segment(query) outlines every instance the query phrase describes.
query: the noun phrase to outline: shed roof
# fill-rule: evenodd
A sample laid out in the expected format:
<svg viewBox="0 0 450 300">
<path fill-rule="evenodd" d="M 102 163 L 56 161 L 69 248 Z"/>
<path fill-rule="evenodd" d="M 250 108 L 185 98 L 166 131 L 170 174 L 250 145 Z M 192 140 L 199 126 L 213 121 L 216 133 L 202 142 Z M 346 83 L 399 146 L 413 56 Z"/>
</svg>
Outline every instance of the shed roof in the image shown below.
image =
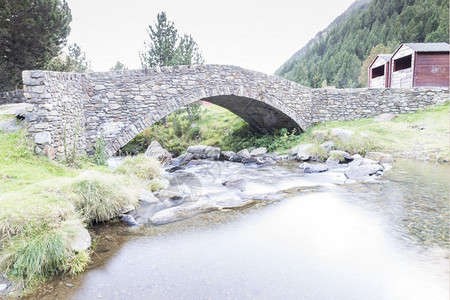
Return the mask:
<svg viewBox="0 0 450 300">
<path fill-rule="evenodd" d="M 405 43 L 401 45 L 405 45 L 417 52 L 449 52 L 450 48 L 450 45 L 446 43 Z"/>
<path fill-rule="evenodd" d="M 382 58 L 383 60 L 388 61 L 391 59 L 392 55 L 393 54 L 378 54 L 378 57 Z"/>
<path fill-rule="evenodd" d="M 378 54 L 373 60 L 369 66 L 369 70 L 370 69 L 377 59 L 380 58 L 384 60 L 386 62 L 390 61 L 390 59 L 392 56 L 392 54 Z"/>
</svg>

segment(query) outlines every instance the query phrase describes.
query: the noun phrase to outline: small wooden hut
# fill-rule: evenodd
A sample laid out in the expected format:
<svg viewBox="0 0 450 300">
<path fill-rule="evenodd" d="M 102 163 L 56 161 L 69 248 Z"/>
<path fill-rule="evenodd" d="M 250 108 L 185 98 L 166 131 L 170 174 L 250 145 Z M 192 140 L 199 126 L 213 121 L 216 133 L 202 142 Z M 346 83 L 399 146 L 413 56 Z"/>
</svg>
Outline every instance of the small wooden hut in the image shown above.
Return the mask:
<svg viewBox="0 0 450 300">
<path fill-rule="evenodd" d="M 391 58 L 390 69 L 390 87 L 395 88 L 426 87 L 449 87 L 449 54 L 450 46 L 446 43 L 404 43 L 395 51 Z"/>
<path fill-rule="evenodd" d="M 393 54 L 378 54 L 375 58 L 370 65 L 368 74 L 369 76 L 369 88 L 385 88 L 389 87 L 390 81 L 390 60 Z"/>
</svg>

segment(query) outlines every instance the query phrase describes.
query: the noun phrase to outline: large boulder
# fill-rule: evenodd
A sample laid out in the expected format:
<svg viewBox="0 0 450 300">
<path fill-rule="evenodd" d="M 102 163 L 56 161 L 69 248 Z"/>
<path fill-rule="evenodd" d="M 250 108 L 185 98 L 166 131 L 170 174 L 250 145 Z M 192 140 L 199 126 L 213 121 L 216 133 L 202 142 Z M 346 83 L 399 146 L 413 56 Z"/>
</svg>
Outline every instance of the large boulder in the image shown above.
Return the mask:
<svg viewBox="0 0 450 300">
<path fill-rule="evenodd" d="M 164 165 L 168 163 L 172 162 L 172 157 L 170 153 L 165 149 L 156 141 L 152 141 L 145 153 L 146 156 L 149 156 L 154 158 L 158 160 Z"/>
<path fill-rule="evenodd" d="M 329 170 L 329 168 L 326 164 L 320 163 L 314 164 L 310 164 L 305 162 L 305 163 L 300 164 L 299 169 L 303 170 L 305 174 L 306 173 L 317 173 L 324 172 Z"/>
<path fill-rule="evenodd" d="M 255 149 L 250 152 L 250 155 L 254 157 L 257 156 L 261 156 L 266 154 L 267 152 L 267 148 L 265 147 L 260 147 Z"/>
<path fill-rule="evenodd" d="M 306 145 L 301 145 L 298 149 L 297 156 L 297 160 L 305 161 L 310 159 L 311 157 L 311 150 L 313 146 L 313 144 L 304 144 Z"/>
<path fill-rule="evenodd" d="M 187 153 L 191 153 L 195 159 L 210 159 L 219 160 L 221 151 L 220 148 L 210 146 L 200 145 L 193 145 L 195 146 L 191 146 L 187 149 Z"/>
<path fill-rule="evenodd" d="M 248 150 L 247 149 L 243 149 L 235 154 L 231 159 L 231 161 L 235 162 L 239 162 L 246 161 L 252 158 Z"/>
<path fill-rule="evenodd" d="M 236 153 L 232 151 L 222 151 L 221 154 L 221 159 L 225 160 L 230 161 L 235 154 L 236 156 Z"/>
<path fill-rule="evenodd" d="M 355 134 L 354 131 L 353 131 L 349 129 L 336 128 L 332 128 L 329 134 L 334 137 L 335 137 L 339 140 L 340 140 L 344 142 L 349 141 L 351 137 Z"/>
<path fill-rule="evenodd" d="M 371 164 L 367 165 L 362 165 L 350 168 L 344 173 L 347 179 L 353 180 L 356 181 L 365 181 L 371 178 L 371 176 L 377 175 L 381 175 L 383 171 L 383 167 L 381 165 L 377 164 Z"/>
</svg>

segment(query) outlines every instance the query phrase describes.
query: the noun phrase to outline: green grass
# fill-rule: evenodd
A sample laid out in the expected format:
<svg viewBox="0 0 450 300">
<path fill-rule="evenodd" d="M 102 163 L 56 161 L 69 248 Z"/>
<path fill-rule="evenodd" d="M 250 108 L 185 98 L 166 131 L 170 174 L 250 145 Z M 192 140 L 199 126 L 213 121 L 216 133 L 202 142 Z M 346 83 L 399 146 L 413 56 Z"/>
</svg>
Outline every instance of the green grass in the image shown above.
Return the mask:
<svg viewBox="0 0 450 300">
<path fill-rule="evenodd" d="M 412 114 L 401 115 L 390 121 L 376 122 L 371 118 L 339 122 L 329 122 L 315 125 L 299 135 L 292 134 L 284 130 L 280 130 L 271 135 L 263 135 L 252 132 L 250 128 L 242 119 L 225 109 L 215 105 L 202 106 L 203 112 L 200 119 L 194 122 L 187 122 L 187 112 L 182 109 L 167 117 L 168 124 L 164 125 L 161 121 L 149 128 L 131 142 L 125 148 L 132 149 L 143 152 L 152 140 L 157 140 L 164 147 L 176 155 L 183 153 L 189 145 L 200 144 L 219 147 L 223 150 L 239 151 L 245 148 L 258 147 L 266 147 L 269 151 L 284 154 L 297 145 L 309 143 L 313 143 L 312 155 L 320 159 L 326 159 L 327 155 L 319 146 L 322 142 L 330 140 L 335 143 L 335 149 L 346 151 L 353 154 L 357 153 L 362 155 L 370 151 L 379 151 L 414 158 L 435 161 L 449 161 L 449 104 L 447 104 Z M 335 127 L 354 130 L 355 134 L 349 141 L 343 142 L 329 134 L 330 130 Z M 424 130 L 417 129 L 422 124 L 426 126 Z"/>
<path fill-rule="evenodd" d="M 106 167 L 94 165 L 86 159 L 80 160 L 77 168 L 67 166 L 59 162 L 51 161 L 43 156 L 34 154 L 32 142 L 26 138 L 24 130 L 12 133 L 0 133 L 0 272 L 7 272 L 9 278 L 24 282 L 27 292 L 56 274 L 63 273 L 73 275 L 83 271 L 87 265 L 90 255 L 90 250 L 75 253 L 69 246 L 77 231 L 93 223 L 107 221 L 117 216 L 121 207 L 137 203 L 139 187 L 146 185 L 145 181 L 130 175 L 130 171 L 124 169 L 125 175 L 115 174 Z M 151 177 L 159 176 L 156 170 Z"/>
<path fill-rule="evenodd" d="M 334 122 L 329 122 L 313 126 L 295 140 L 292 145 L 310 143 L 317 145 L 327 140 L 331 140 L 335 142 L 335 148 L 346 151 L 353 154 L 358 153 L 363 155 L 369 151 L 377 151 L 389 153 L 394 155 L 403 156 L 420 159 L 427 159 L 433 161 L 450 161 L 449 144 L 449 103 L 444 105 L 438 106 L 412 114 L 400 115 L 390 121 L 379 122 L 375 122 L 373 118 L 360 119 L 352 121 Z M 355 134 L 348 142 L 343 142 L 329 135 L 331 128 L 341 128 L 354 130 Z M 285 152 L 289 148 L 279 148 L 278 151 Z"/>
</svg>

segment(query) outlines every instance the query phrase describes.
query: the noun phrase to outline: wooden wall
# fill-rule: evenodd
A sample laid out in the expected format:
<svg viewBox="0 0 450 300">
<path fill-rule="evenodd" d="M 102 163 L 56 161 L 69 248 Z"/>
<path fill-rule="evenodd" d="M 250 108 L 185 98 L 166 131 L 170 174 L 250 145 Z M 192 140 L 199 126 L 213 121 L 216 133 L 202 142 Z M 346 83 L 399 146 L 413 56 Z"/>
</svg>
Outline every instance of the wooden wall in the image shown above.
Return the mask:
<svg viewBox="0 0 450 300">
<path fill-rule="evenodd" d="M 448 87 L 450 78 L 449 77 L 449 53 L 441 53 L 437 52 L 435 53 L 417 53 L 416 58 L 414 74 L 414 87 Z"/>
<path fill-rule="evenodd" d="M 390 67 L 391 71 L 390 86 L 392 88 L 409 88 L 413 86 L 413 77 L 414 55 L 414 51 L 410 48 L 404 45 L 392 56 L 391 61 L 392 62 Z M 400 70 L 394 72 L 395 60 L 409 55 L 412 55 L 411 68 Z"/>
</svg>

